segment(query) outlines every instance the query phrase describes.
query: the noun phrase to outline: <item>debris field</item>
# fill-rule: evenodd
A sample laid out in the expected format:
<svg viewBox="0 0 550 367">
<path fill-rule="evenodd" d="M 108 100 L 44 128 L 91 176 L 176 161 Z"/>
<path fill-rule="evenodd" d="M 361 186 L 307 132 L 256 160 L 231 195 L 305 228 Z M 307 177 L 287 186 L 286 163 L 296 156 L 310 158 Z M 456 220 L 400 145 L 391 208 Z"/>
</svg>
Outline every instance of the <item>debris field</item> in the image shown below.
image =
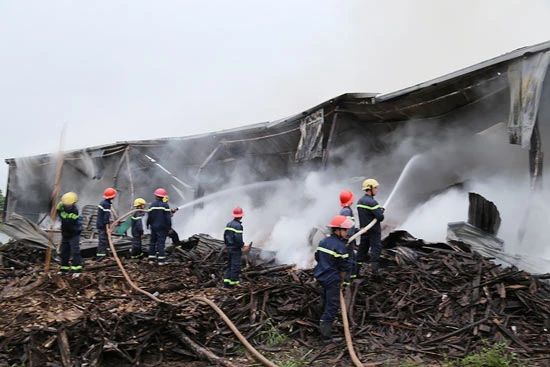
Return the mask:
<svg viewBox="0 0 550 367">
<path fill-rule="evenodd" d="M 245 261 L 240 286 L 229 290 L 220 287 L 226 265 L 221 242 L 206 235 L 198 235 L 199 244 L 191 250 L 172 249 L 169 265 L 162 267 L 150 265 L 145 261 L 132 262 L 121 252 L 122 263 L 133 282 L 162 301 L 156 302 L 131 288 L 112 257 L 99 264 L 87 259 L 82 276 L 58 275 L 55 263 L 44 273 L 44 251 L 14 241 L 0 247 L 0 366 L 178 366 L 260 366 L 260 362 L 246 349 L 223 319 L 202 299 L 206 298 L 214 302 L 253 346 L 273 363 L 289 358 L 314 366 L 352 366 L 345 342 L 326 345 L 319 340 L 318 321 L 322 311 L 318 288 L 310 270 L 303 270 L 260 258 L 261 252 L 252 253 Z M 375 366 L 391 366 L 408 359 L 427 365 L 438 365 L 443 361 L 461 358 L 492 343 L 504 343 L 532 366 L 550 366 L 550 288 L 545 275 L 533 276 L 516 268 L 504 267 L 474 252 L 462 243 L 442 244 L 425 243 L 404 232 L 393 232 L 384 242 L 383 257 L 386 262 L 379 279 L 371 279 L 366 273 L 344 291 L 355 351 L 361 362 Z M 340 319 L 334 331 L 342 337 L 343 327 Z"/>
</svg>

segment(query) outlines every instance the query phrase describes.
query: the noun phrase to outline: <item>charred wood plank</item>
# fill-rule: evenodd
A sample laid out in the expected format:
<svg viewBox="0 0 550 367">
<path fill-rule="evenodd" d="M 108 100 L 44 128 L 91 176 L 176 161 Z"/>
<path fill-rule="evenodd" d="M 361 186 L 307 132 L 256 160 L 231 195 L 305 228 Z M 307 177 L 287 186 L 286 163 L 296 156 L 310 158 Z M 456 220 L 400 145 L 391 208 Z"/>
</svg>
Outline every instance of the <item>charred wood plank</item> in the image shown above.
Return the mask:
<svg viewBox="0 0 550 367">
<path fill-rule="evenodd" d="M 217 366 L 236 367 L 234 364 L 227 360 L 216 355 L 208 349 L 202 347 L 190 338 L 176 325 L 172 325 L 170 329 L 173 334 L 185 345 L 191 349 L 200 359 L 207 360 Z"/>
</svg>

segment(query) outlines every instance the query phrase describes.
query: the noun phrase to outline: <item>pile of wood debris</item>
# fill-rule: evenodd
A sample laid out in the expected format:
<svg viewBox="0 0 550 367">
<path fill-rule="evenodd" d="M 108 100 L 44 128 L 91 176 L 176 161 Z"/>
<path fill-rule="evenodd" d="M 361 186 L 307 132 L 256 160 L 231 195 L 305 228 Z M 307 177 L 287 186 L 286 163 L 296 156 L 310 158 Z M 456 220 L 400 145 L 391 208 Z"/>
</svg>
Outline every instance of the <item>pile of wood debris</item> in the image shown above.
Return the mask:
<svg viewBox="0 0 550 367">
<path fill-rule="evenodd" d="M 55 264 L 48 273 L 43 272 L 43 251 L 13 243 L 1 247 L 0 292 L 0 366 L 129 366 L 178 365 L 201 366 L 216 364 L 231 366 L 259 365 L 243 347 L 229 327 L 214 310 L 197 297 L 205 297 L 216 303 L 251 344 L 275 363 L 287 355 L 313 365 L 352 366 L 344 341 L 325 346 L 319 341 L 317 324 L 321 311 L 318 289 L 310 270 L 301 270 L 252 257 L 243 269 L 242 284 L 231 290 L 220 288 L 226 258 L 220 255 L 220 242 L 201 234 L 199 243 L 192 251 L 172 250 L 169 266 L 158 267 L 141 262 L 122 261 L 132 280 L 143 289 L 156 295 L 163 303 L 155 302 L 131 289 L 113 259 L 97 264 L 89 259 L 80 278 L 58 275 Z M 362 362 L 383 365 L 409 358 L 427 365 L 447 359 L 460 358 L 491 343 L 506 343 L 508 349 L 529 360 L 529 365 L 547 366 L 550 359 L 550 286 L 541 279 L 519 270 L 500 266 L 459 244 L 426 244 L 403 233 L 395 233 L 386 239 L 383 255 L 387 263 L 380 280 L 372 281 L 367 277 L 359 278 L 346 292 L 355 351 Z M 274 334 L 282 337 L 279 344 L 272 343 Z M 344 334 L 340 322 L 335 331 Z"/>
</svg>

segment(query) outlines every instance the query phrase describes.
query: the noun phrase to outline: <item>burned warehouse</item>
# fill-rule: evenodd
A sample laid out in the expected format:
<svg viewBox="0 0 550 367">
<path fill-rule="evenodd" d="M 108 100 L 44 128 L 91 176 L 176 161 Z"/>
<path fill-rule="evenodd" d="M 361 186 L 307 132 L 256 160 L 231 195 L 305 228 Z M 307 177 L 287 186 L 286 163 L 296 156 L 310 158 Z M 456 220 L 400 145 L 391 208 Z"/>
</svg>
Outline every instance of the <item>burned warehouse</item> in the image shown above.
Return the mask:
<svg viewBox="0 0 550 367">
<path fill-rule="evenodd" d="M 9 319 L 0 324 L 0 360 L 28 365 L 127 365 L 207 361 L 217 365 L 249 365 L 261 358 L 238 350 L 240 338 L 206 304 L 214 300 L 241 333 L 265 354 L 278 351 L 267 344 L 265 326 L 274 325 L 294 339 L 301 358 L 313 365 L 358 366 L 354 352 L 342 356 L 345 342 L 316 350 L 314 342 L 320 310 L 315 305 L 320 302 L 311 272 L 316 244 L 325 237 L 324 227 L 338 210 L 337 193 L 346 188 L 360 198 L 363 179 L 375 177 L 381 186 L 377 198 L 384 210 L 383 239 L 384 281 L 373 284 L 367 276 L 348 288 L 345 307 L 355 349 L 364 362 L 383 363 L 404 356 L 427 364 L 446 357 L 459 358 L 483 347 L 482 340 L 508 343 L 510 349 L 532 359 L 532 365 L 547 365 L 550 347 L 550 288 L 545 280 L 550 270 L 550 249 L 547 245 L 550 194 L 543 184 L 550 168 L 543 152 L 550 142 L 550 42 L 522 48 L 450 74 L 392 93 L 345 93 L 288 118 L 200 135 L 131 141 L 27 157 L 5 159 L 9 169 L 1 231 L 13 239 L 1 251 L 3 281 L 0 296 Z M 123 219 L 113 232 L 111 243 L 120 250 L 121 260 L 85 265 L 83 276 L 71 282 L 41 268 L 46 248 L 52 246 L 56 261 L 61 232 L 50 214 L 61 193 L 76 192 L 83 218 L 82 239 L 83 257 L 95 256 L 97 205 L 107 187 L 117 190 L 111 208 L 115 219 L 132 210 L 136 197 L 152 202 L 154 189 L 163 187 L 168 192 L 170 208 L 178 208 L 171 222 L 188 248 L 170 247 L 168 268 L 148 270 L 124 258 L 131 242 Z M 230 292 L 218 287 L 223 275 L 223 228 L 235 206 L 244 209 L 244 237 L 255 245 L 243 261 L 243 285 Z M 125 265 L 128 270 L 121 277 L 116 267 Z M 135 291 L 136 282 L 150 297 Z M 54 303 L 46 294 L 58 296 Z"/>
</svg>

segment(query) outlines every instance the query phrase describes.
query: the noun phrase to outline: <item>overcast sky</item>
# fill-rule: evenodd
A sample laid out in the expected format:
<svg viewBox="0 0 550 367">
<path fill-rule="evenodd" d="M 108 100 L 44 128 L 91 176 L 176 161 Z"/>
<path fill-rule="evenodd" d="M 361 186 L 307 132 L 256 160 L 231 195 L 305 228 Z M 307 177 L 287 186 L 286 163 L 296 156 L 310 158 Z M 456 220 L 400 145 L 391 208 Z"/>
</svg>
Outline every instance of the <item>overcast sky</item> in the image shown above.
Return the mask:
<svg viewBox="0 0 550 367">
<path fill-rule="evenodd" d="M 522 47 L 550 40 L 550 0 L 444 1 L 440 0 L 390 1 L 352 0 L 202 1 L 166 0 L 152 1 L 138 0 L 50 1 L 0 0 L 0 109 L 1 133 L 0 158 L 4 159 L 58 151 L 62 127 L 66 126 L 64 149 L 71 149 L 131 140 L 190 135 L 282 118 L 299 112 L 340 94 L 350 92 L 389 92 L 413 85 Z M 0 188 L 5 193 L 8 165 L 0 165 Z"/>
</svg>

